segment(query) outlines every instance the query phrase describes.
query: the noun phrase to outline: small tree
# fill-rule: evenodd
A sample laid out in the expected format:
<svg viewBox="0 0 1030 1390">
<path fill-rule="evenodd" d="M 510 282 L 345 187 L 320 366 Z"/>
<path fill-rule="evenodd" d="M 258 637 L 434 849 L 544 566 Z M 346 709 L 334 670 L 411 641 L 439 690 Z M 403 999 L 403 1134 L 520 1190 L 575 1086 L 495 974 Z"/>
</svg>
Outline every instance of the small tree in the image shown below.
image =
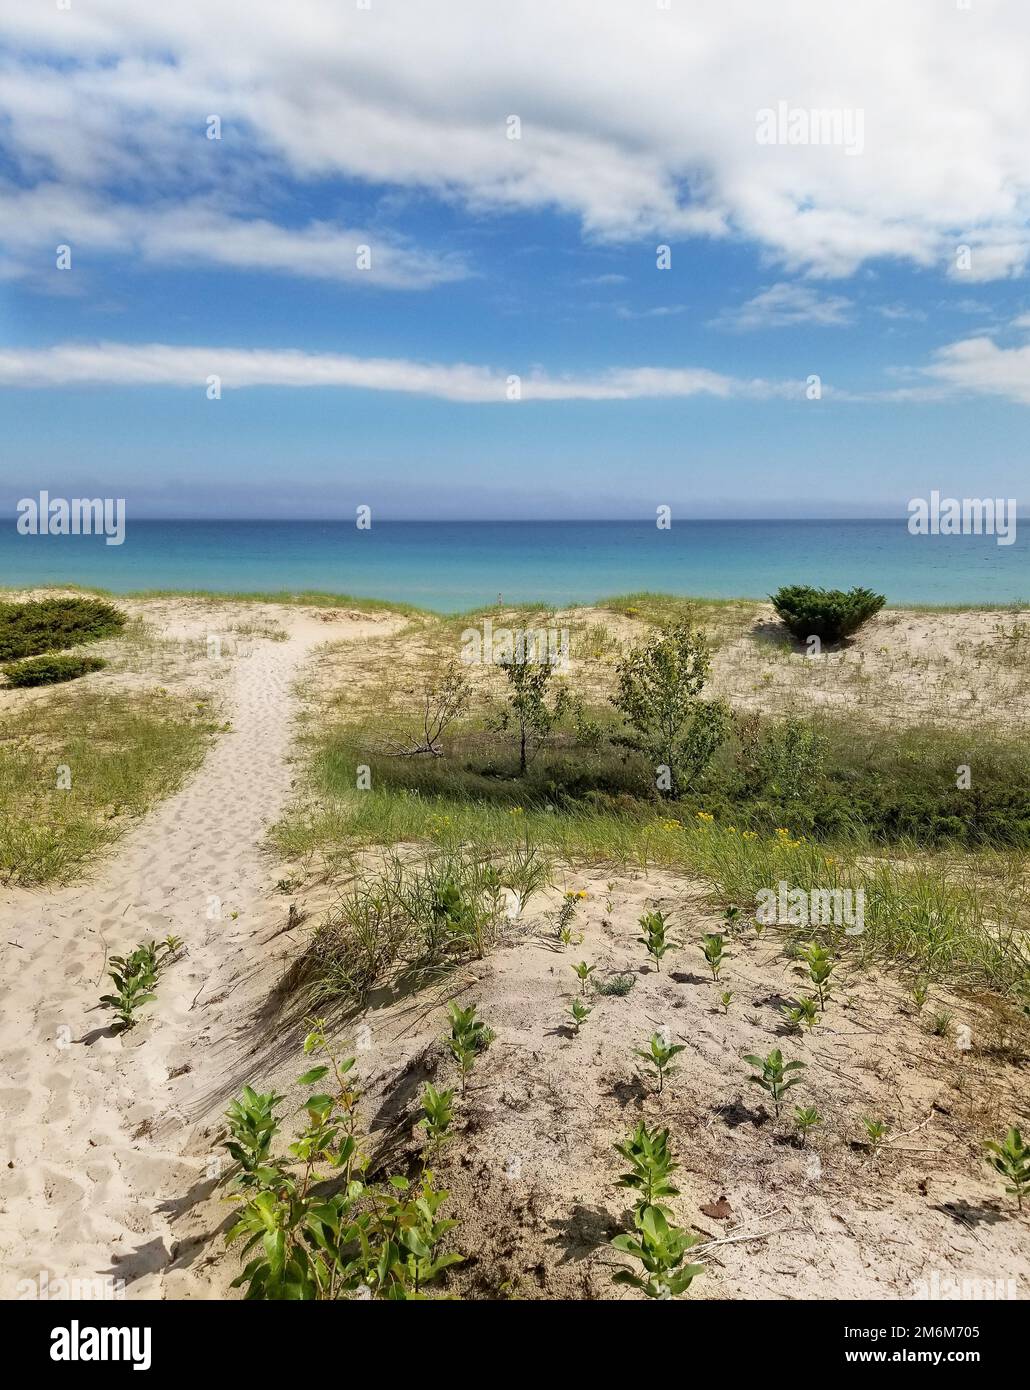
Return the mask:
<svg viewBox="0 0 1030 1390">
<path fill-rule="evenodd" d="M 557 666 L 546 660 L 513 660 L 501 663 L 509 683 L 508 705 L 501 713 L 495 727 L 505 730 L 514 726 L 519 742 L 520 757 L 519 774 L 524 775 L 527 769 L 530 744 L 545 737 L 564 715 L 569 703 L 569 696 L 563 685 L 557 688 L 549 706 L 547 700 L 548 690 Z"/>
<path fill-rule="evenodd" d="M 441 738 L 448 727 L 467 710 L 471 693 L 471 686 L 457 660 L 452 660 L 439 671 L 429 678 L 422 692 L 422 734 L 414 738 L 409 746 L 399 749 L 393 756 L 409 756 L 427 753 L 437 756 L 442 756 Z"/>
<path fill-rule="evenodd" d="M 682 623 L 662 633 L 646 645 L 633 648 L 618 668 L 619 683 L 612 701 L 629 725 L 629 732 L 618 741 L 643 753 L 655 767 L 668 767 L 667 785 L 659 784 L 661 790 L 675 797 L 705 768 L 727 736 L 730 720 L 728 708 L 721 700 L 708 701 L 699 698 L 710 672 L 710 651 L 705 636 Z"/>
</svg>

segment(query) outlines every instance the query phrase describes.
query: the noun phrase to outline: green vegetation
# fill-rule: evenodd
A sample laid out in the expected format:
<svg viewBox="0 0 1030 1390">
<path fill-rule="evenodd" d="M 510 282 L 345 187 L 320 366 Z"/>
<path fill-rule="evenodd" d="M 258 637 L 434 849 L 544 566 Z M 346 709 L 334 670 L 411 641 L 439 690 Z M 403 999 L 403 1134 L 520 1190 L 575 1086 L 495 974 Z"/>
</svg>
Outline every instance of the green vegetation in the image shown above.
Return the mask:
<svg viewBox="0 0 1030 1390">
<path fill-rule="evenodd" d="M 487 946 L 496 940 L 505 922 L 505 889 L 512 891 L 523 905 L 546 883 L 550 872 L 547 858 L 532 848 L 516 845 L 503 855 L 480 854 L 462 847 L 412 858 L 392 853 L 379 868 L 349 882 L 314 932 L 306 952 L 295 969 L 293 984 L 304 991 L 312 1007 L 337 998 L 359 1007 L 373 988 L 394 980 L 416 982 L 470 957 L 481 958 Z"/>
<path fill-rule="evenodd" d="M 645 948 L 654 961 L 657 970 L 661 970 L 661 961 L 668 950 L 676 946 L 667 936 L 667 921 L 665 915 L 658 911 L 644 913 L 639 922 L 644 934 L 637 939 Z"/>
<path fill-rule="evenodd" d="M 443 1247 L 444 1239 L 457 1223 L 437 1217 L 449 1194 L 434 1187 L 432 1171 L 424 1167 L 416 1180 L 395 1174 L 380 1185 L 367 1181 L 368 1160 L 359 1150 L 356 1109 L 360 1096 L 349 1076 L 355 1061 L 332 1052 L 320 1019 L 305 1041 L 304 1054 L 318 1053 L 328 1060 L 300 1076 L 297 1084 L 311 1089 L 330 1077 L 332 1090 L 309 1093 L 303 1105 L 305 1123 L 284 1156 L 274 1156 L 271 1145 L 282 1125 L 275 1108 L 284 1097 L 258 1093 L 248 1086 L 227 1111 L 230 1135 L 225 1147 L 238 1166 L 230 1190 L 237 1203 L 236 1217 L 225 1238 L 228 1245 L 242 1240 L 242 1259 L 251 1256 L 233 1286 L 244 1287 L 250 1300 L 333 1301 L 366 1295 L 387 1300 L 424 1299 L 426 1288 L 464 1257 Z M 340 1180 L 326 1192 L 326 1179 Z"/>
<path fill-rule="evenodd" d="M 164 693 L 114 694 L 75 686 L 57 690 L 47 700 L 5 715 L 0 726 L 0 882 L 28 885 L 68 881 L 97 853 L 110 845 L 124 831 L 129 817 L 140 816 L 158 800 L 175 790 L 201 762 L 216 727 L 202 706 Z"/>
<path fill-rule="evenodd" d="M 117 634 L 125 625 L 125 616 L 112 605 L 97 599 L 74 597 L 54 597 L 15 603 L 0 603 L 0 661 L 10 661 L 84 644 Z"/>
<path fill-rule="evenodd" d="M 671 1153 L 668 1130 L 649 1130 L 642 1121 L 625 1142 L 614 1147 L 630 1165 L 630 1170 L 618 1178 L 617 1185 L 636 1194 L 632 1232 L 622 1232 L 612 1240 L 613 1247 L 640 1262 L 642 1273 L 623 1267 L 613 1275 L 614 1282 L 635 1288 L 649 1298 L 662 1299 L 676 1297 L 687 1290 L 694 1278 L 704 1272 L 702 1265 L 684 1265 L 687 1252 L 699 1243 L 699 1237 L 669 1222 L 669 1209 L 662 1202 L 663 1198 L 677 1195 L 678 1191 L 670 1180 L 670 1174 L 678 1166 Z"/>
<path fill-rule="evenodd" d="M 115 1031 L 126 1031 L 136 1025 L 136 1010 L 156 998 L 156 989 L 161 971 L 181 955 L 183 942 L 178 938 L 170 935 L 159 943 L 152 941 L 140 944 L 129 956 L 111 956 L 109 975 L 115 986 L 115 993 L 101 996 L 100 1002 L 109 1006 L 116 1014 Z"/>
<path fill-rule="evenodd" d="M 802 641 L 814 636 L 825 642 L 836 643 L 852 635 L 884 606 L 885 597 L 865 588 L 855 587 L 848 591 L 819 589 L 804 585 L 783 586 L 770 598 L 778 615 L 795 637 Z"/>
<path fill-rule="evenodd" d="M 1022 1212 L 1024 1195 L 1030 1192 L 1030 1146 L 1024 1142 L 1020 1130 L 1015 1126 L 1008 1130 L 1001 1142 L 990 1140 L 985 1143 L 985 1161 L 1005 1179 L 1007 1193 L 1016 1197 L 1018 1209 Z"/>
<path fill-rule="evenodd" d="M 779 1118 L 784 1098 L 789 1089 L 800 1083 L 801 1077 L 789 1074 L 804 1069 L 806 1064 L 798 1061 L 784 1062 L 780 1049 L 774 1049 L 765 1059 L 750 1054 L 743 1059 L 761 1074 L 751 1076 L 749 1080 L 767 1092 L 773 1103 L 777 1119 Z"/>
<path fill-rule="evenodd" d="M 44 655 L 6 664 L 2 668 L 9 687 L 34 687 L 65 682 L 104 668 L 108 663 L 100 658 L 77 655 Z"/>
<path fill-rule="evenodd" d="M 666 1078 L 677 1070 L 671 1064 L 674 1057 L 686 1050 L 684 1044 L 671 1044 L 657 1031 L 650 1037 L 646 1049 L 635 1049 L 635 1055 L 641 1058 L 654 1072 L 657 1079 L 659 1096 L 663 1093 Z"/>
<path fill-rule="evenodd" d="M 697 781 L 726 737 L 730 720 L 728 707 L 721 701 L 702 700 L 700 694 L 710 674 L 710 649 L 705 636 L 682 623 L 631 649 L 619 666 L 617 689 L 612 701 L 629 729 L 614 740 L 640 753 L 648 763 L 658 790 L 672 798 Z"/>
</svg>

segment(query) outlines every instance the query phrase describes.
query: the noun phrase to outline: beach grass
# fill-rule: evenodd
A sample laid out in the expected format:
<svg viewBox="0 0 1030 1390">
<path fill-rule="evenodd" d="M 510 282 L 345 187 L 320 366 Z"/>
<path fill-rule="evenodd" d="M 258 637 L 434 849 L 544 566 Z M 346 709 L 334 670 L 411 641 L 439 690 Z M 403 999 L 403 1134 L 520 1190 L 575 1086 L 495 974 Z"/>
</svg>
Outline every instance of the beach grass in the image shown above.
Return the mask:
<svg viewBox="0 0 1030 1390">
<path fill-rule="evenodd" d="M 200 765 L 216 729 L 206 704 L 158 691 L 118 693 L 82 686 L 49 691 L 46 699 L 6 713 L 0 726 L 0 882 L 28 886 L 68 882 L 122 834 L 130 823 L 175 789 Z"/>
</svg>

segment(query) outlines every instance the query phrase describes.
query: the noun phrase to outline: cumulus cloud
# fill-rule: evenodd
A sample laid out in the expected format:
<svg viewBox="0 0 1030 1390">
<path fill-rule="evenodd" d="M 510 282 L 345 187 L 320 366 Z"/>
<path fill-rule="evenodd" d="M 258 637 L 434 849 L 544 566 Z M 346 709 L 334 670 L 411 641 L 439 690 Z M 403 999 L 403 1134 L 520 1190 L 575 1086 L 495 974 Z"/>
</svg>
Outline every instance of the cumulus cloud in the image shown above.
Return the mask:
<svg viewBox="0 0 1030 1390">
<path fill-rule="evenodd" d="M 463 403 L 511 403 L 515 374 L 477 365 L 421 363 L 409 360 L 312 353 L 288 349 L 247 349 L 105 342 L 96 344 L 64 344 L 42 349 L 0 348 L 0 387 L 65 387 L 94 385 L 204 387 L 214 375 L 226 390 L 259 386 L 347 388 L 410 393 Z M 804 384 L 731 377 L 702 368 L 633 368 L 613 368 L 592 376 L 550 375 L 536 370 L 517 379 L 522 401 L 601 401 L 708 396 L 723 399 L 735 397 L 802 399 Z"/>
<path fill-rule="evenodd" d="M 757 242 L 769 260 L 793 273 L 844 277 L 874 257 L 891 257 L 979 280 L 1022 274 L 1030 251 L 1030 167 L 1025 154 L 1030 102 L 1023 61 L 1030 39 L 1030 9 L 1023 0 L 980 0 L 968 10 L 934 0 L 871 0 L 852 6 L 793 0 L 762 7 L 751 0 L 697 0 L 665 9 L 613 0 L 522 0 L 515 6 L 488 6 L 480 0 L 397 0 L 363 9 L 333 0 L 251 0 L 243 7 L 189 0 L 158 6 L 131 0 L 95 0 L 58 13 L 44 5 L 11 6 L 4 20 L 10 56 L 0 70 L 0 110 L 7 156 L 23 183 L 57 185 L 113 201 L 110 189 L 131 186 L 138 199 L 201 196 L 220 189 L 234 217 L 268 219 L 262 196 L 278 179 L 349 180 L 422 191 L 476 210 L 559 210 L 576 218 L 589 239 L 732 237 Z M 759 144 L 756 113 L 781 103 L 797 110 L 862 112 L 862 153 L 822 144 Z M 291 231 L 226 227 L 248 266 L 268 258 L 276 269 L 294 248 L 299 266 L 320 266 L 331 229 L 308 228 L 287 248 Z M 209 113 L 221 116 L 225 133 L 216 157 L 200 132 Z M 955 258 L 960 244 L 973 251 L 966 271 Z M 521 139 L 508 139 L 511 115 L 521 119 Z"/>
</svg>

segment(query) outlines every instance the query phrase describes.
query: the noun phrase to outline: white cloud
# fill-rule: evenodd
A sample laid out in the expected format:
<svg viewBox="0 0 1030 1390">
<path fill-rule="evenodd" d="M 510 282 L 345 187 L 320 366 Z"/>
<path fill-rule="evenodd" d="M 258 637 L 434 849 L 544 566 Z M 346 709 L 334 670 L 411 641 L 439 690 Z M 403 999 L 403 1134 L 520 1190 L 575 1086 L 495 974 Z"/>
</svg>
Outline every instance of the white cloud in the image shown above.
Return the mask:
<svg viewBox="0 0 1030 1390">
<path fill-rule="evenodd" d="M 319 221 L 288 229 L 262 218 L 236 217 L 210 200 L 174 204 L 163 202 L 144 207 L 109 203 L 96 194 L 50 182 L 24 191 L 0 185 L 0 240 L 12 269 L 53 265 L 53 247 L 70 244 L 74 256 L 100 253 L 137 254 L 147 263 L 218 266 L 403 289 L 418 289 L 463 278 L 468 272 L 460 256 L 450 254 L 434 257 L 394 237 L 360 228 L 342 228 Z M 366 268 L 359 268 L 358 248 L 368 248 Z"/>
<path fill-rule="evenodd" d="M 188 387 L 203 390 L 210 375 L 218 376 L 225 391 L 257 386 L 350 388 L 412 393 L 465 403 L 509 403 L 509 372 L 474 365 L 422 363 L 401 359 L 367 358 L 284 349 L 250 349 L 105 342 L 97 344 L 66 344 L 40 349 L 0 348 L 0 387 L 70 387 L 95 385 Z M 802 399 L 804 383 L 736 379 L 702 368 L 613 368 L 592 376 L 551 376 L 538 370 L 521 376 L 522 401 L 607 401 L 652 398 L 685 398 L 694 396 Z"/>
<path fill-rule="evenodd" d="M 1030 252 L 1030 165 L 1025 157 L 1030 101 L 1023 63 L 1030 40 L 1030 7 L 1022 0 L 979 0 L 967 10 L 935 0 L 869 0 L 849 7 L 820 0 L 694 0 L 665 9 L 617 0 L 527 0 L 500 8 L 474 0 L 396 0 L 364 10 L 337 0 L 249 0 L 244 7 L 189 0 L 150 6 L 134 0 L 79 0 L 68 12 L 43 4 L 7 7 L 7 50 L 25 55 L 0 66 L 0 113 L 8 155 L 24 178 L 82 192 L 129 186 L 150 198 L 187 200 L 221 191 L 233 217 L 268 219 L 267 190 L 283 177 L 322 180 L 340 176 L 433 193 L 475 209 L 557 209 L 576 217 L 588 239 L 682 240 L 692 235 L 747 238 L 789 272 L 842 277 L 877 255 L 948 270 L 961 243 L 973 247 L 971 280 L 1021 274 Z M 795 108 L 863 111 L 864 151 L 853 158 L 839 147 L 759 145 L 755 114 L 782 101 Z M 297 248 L 301 264 L 322 265 L 321 231 L 309 229 Z M 255 257 L 280 261 L 276 238 L 266 225 Z M 202 124 L 212 112 L 223 118 L 223 142 L 205 142 Z M 522 139 L 507 140 L 505 119 L 515 113 L 522 120 Z"/>
<path fill-rule="evenodd" d="M 851 322 L 852 301 L 840 295 L 825 295 L 806 285 L 782 282 L 773 285 L 737 308 L 726 310 L 713 321 L 716 326 L 745 331 L 801 325 L 838 326 Z"/>
<path fill-rule="evenodd" d="M 934 362 L 925 369 L 926 374 L 953 388 L 982 395 L 1000 397 L 1017 404 L 1030 405 L 1030 345 L 1014 348 L 1001 348 L 987 337 L 976 337 L 951 344 L 936 353 Z"/>
</svg>

